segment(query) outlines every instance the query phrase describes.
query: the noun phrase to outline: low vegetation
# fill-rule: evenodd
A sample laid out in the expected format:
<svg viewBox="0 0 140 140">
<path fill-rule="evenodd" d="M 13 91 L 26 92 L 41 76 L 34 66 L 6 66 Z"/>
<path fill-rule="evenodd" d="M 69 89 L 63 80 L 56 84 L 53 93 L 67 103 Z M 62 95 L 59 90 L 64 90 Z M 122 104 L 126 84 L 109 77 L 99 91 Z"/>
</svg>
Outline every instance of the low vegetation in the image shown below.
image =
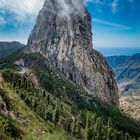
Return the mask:
<svg viewBox="0 0 140 140">
<path fill-rule="evenodd" d="M 27 132 L 25 130 L 25 126 L 21 125 L 24 123 L 19 123 L 19 127 L 14 126 L 16 131 L 20 134 L 16 136 L 16 137 L 28 140 L 32 139 L 36 140 L 39 139 L 52 140 L 50 139 L 59 140 L 67 139 L 72 140 L 76 139 L 83 140 L 81 139 L 88 140 L 137 140 L 140 135 L 140 124 L 121 113 L 117 108 L 110 105 L 90 96 L 80 87 L 71 81 L 67 78 L 57 69 L 38 53 L 28 54 L 23 54 L 22 51 L 15 55 L 13 60 L 12 55 L 5 59 L 1 60 L 1 72 L 4 80 L 3 83 L 3 87 L 6 93 L 7 97 L 13 96 L 12 101 L 16 105 L 9 109 L 19 113 L 21 113 L 24 118 L 28 120 Z M 29 71 L 23 74 L 19 73 L 20 67 L 12 63 L 20 59 L 24 60 L 25 64 Z M 4 128 L 0 133 L 5 139 L 12 138 L 16 138 L 10 133 Z M 15 117 L 18 125 L 18 120 L 22 120 L 18 117 Z M 0 118 L 0 124 L 4 127 L 3 123 Z M 32 78 L 31 74 L 34 74 L 34 78 Z M 5 98 L 0 94 L 3 100 Z M 37 82 L 34 80 L 36 78 Z M 8 117 L 12 118 L 11 116 Z"/>
</svg>

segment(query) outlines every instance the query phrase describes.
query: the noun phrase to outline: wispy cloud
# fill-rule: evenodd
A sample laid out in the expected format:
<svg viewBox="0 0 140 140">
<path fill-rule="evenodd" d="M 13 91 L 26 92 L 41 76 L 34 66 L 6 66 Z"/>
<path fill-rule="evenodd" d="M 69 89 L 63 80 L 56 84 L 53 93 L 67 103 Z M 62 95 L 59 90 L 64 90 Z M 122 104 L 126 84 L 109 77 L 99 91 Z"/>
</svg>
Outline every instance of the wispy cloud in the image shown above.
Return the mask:
<svg viewBox="0 0 140 140">
<path fill-rule="evenodd" d="M 22 21 L 25 22 L 25 20 L 35 17 L 36 17 L 36 16 L 41 8 L 43 4 L 44 0 L 38 0 L 40 1 L 36 0 L 0 0 L 0 12 L 1 14 L 4 10 L 5 11 L 12 14 L 12 16 L 13 14 L 15 19 L 14 20 L 22 22 Z"/>
<path fill-rule="evenodd" d="M 35 19 L 45 0 L 0 0 L 0 14 L 4 11 L 6 11 L 14 15 L 14 19 L 12 20 L 17 21 L 23 22 L 28 21 L 29 23 L 29 20 Z M 116 13 L 118 11 L 120 4 L 122 0 L 84 0 L 86 4 L 87 3 L 95 3 L 93 4 L 97 6 L 96 7 L 100 9 L 100 11 L 102 10 L 104 6 L 106 6 L 114 13 Z M 123 0 L 130 3 L 133 3 L 134 0 Z M 5 21 L 8 22 L 9 22 L 9 20 L 5 18 Z M 76 6 L 78 4 L 75 2 Z M 73 0 L 73 1 L 77 1 L 78 0 Z M 1 24 L 3 23 L 5 22 L 1 22 Z M 62 6 L 64 3 L 63 1 Z M 58 0 L 61 1 L 63 0 Z"/>
<path fill-rule="evenodd" d="M 94 22 L 102 24 L 116 28 L 122 30 L 131 30 L 132 28 L 128 26 L 116 23 L 109 22 L 101 19 L 94 18 L 93 21 Z"/>
<path fill-rule="evenodd" d="M 120 10 L 121 9 L 119 8 L 124 6 L 125 7 L 124 3 L 125 5 L 125 3 L 134 4 L 132 3 L 136 0 L 85 0 L 86 3 L 94 3 L 95 7 L 99 9 L 100 11 L 104 9 L 104 7 L 106 7 L 110 9 L 110 10 L 113 14 L 118 13 L 116 12 Z"/>
<path fill-rule="evenodd" d="M 102 0 L 85 0 L 85 2 L 89 2 L 96 3 L 102 3 Z"/>
<path fill-rule="evenodd" d="M 119 0 L 113 0 L 112 4 L 111 5 L 111 9 L 113 13 L 116 13 L 117 10 L 119 5 Z"/>
<path fill-rule="evenodd" d="M 4 18 L 0 16 L 0 25 L 4 25 L 6 22 Z"/>
</svg>

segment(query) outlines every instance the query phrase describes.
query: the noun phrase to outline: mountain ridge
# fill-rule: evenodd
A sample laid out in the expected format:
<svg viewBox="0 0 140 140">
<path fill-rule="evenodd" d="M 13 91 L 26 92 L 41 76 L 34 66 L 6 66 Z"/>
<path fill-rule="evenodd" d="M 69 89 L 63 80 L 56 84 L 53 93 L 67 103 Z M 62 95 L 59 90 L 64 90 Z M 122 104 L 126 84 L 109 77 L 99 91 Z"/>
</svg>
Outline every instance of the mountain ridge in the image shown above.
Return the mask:
<svg viewBox="0 0 140 140">
<path fill-rule="evenodd" d="M 25 47 L 25 45 L 20 43 L 16 41 L 7 42 L 5 41 L 2 42 L 1 40 L 0 45 L 0 58 L 4 57 L 12 53 L 18 49 L 21 49 L 19 48 Z"/>
<path fill-rule="evenodd" d="M 107 57 L 107 60 L 110 65 L 111 65 L 114 70 L 117 82 L 118 82 L 118 85 L 120 89 L 120 93 L 123 94 L 129 94 L 136 95 L 138 94 L 139 96 L 140 86 L 139 88 L 140 79 L 139 81 L 140 77 L 140 74 L 139 76 L 140 70 L 140 53 L 136 53 L 138 54 L 135 54 L 131 56 L 117 56 Z"/>
<path fill-rule="evenodd" d="M 110 138 L 117 136 L 118 140 L 122 137 L 122 140 L 127 136 L 132 137 L 138 138 L 140 134 L 139 133 L 139 123 L 131 119 L 121 112 L 120 113 L 119 109 L 92 96 L 88 94 L 80 87 L 68 78 L 62 73 L 44 57 L 38 53 L 31 53 L 26 54 L 22 48 L 21 51 L 18 51 L 12 55 L 5 58 L 0 61 L 0 71 L 2 74 L 5 83 L 14 93 L 18 95 L 33 112 L 38 115 L 46 122 L 47 126 L 43 126 L 48 130 L 40 134 L 43 136 L 45 135 L 48 137 L 50 134 L 55 135 L 53 132 L 56 130 L 57 133 L 62 134 L 65 138 L 61 137 L 61 139 L 83 139 L 88 136 L 92 138 L 96 137 L 97 140 L 104 138 L 102 137 L 107 138 L 106 134 L 110 134 L 108 127 L 112 126 L 106 124 L 113 122 L 113 127 L 111 129 L 111 134 Z M 91 120 L 89 122 L 88 133 L 86 130 L 86 120 L 88 113 Z M 101 127 L 102 128 L 101 132 L 96 129 L 93 129 L 93 126 L 96 127 L 96 125 Z M 37 79 L 40 87 L 36 86 L 36 81 L 35 83 L 34 78 Z M 22 73 L 22 69 L 23 67 L 27 69 L 26 73 Z M 61 110 L 56 114 L 56 105 Z M 11 96 L 14 94 L 12 92 L 7 93 Z M 58 115 L 56 121 L 56 125 L 55 122 L 55 115 Z M 96 134 L 99 132 L 101 134 L 100 137 Z M 103 124 L 100 126 L 99 119 Z M 54 139 L 57 140 L 58 138 L 58 134 Z M 75 121 L 71 118 L 75 117 Z M 33 132 L 29 129 L 29 133 Z M 27 133 L 23 133 L 25 137 Z M 71 127 L 66 128 L 67 125 Z M 76 131 L 80 129 L 83 131 Z M 97 118 L 93 121 L 94 117 Z M 76 125 L 77 123 L 82 125 Z M 55 124 L 57 128 L 55 130 Z M 5 129 L 5 135 L 7 132 Z M 18 131 L 22 134 L 22 131 Z M 40 135 L 35 135 L 38 137 Z M 51 115 L 52 117 L 48 117 Z M 74 129 L 72 128 L 77 127 Z M 114 132 L 117 131 L 117 133 Z M 34 136 L 34 134 L 31 135 Z M 90 138 L 87 139 L 90 140 Z"/>
<path fill-rule="evenodd" d="M 83 0 L 77 0 L 78 5 L 76 7 L 74 0 L 67 1 L 63 0 L 63 6 L 60 2 L 60 0 L 55 0 L 51 2 L 46 0 L 42 9 L 39 14 L 35 25 L 30 35 L 28 42 L 28 52 L 39 52 L 58 68 L 62 72 L 69 78 L 81 86 L 90 94 L 94 96 L 98 96 L 101 99 L 114 105 L 119 106 L 118 91 L 117 85 L 115 80 L 114 75 L 111 69 L 102 55 L 98 52 L 93 49 L 92 41 L 91 22 L 91 18 L 86 8 L 84 7 Z"/>
<path fill-rule="evenodd" d="M 13 139 L 34 140 L 92 140 L 130 140 L 134 139 L 139 140 L 140 134 L 140 125 L 139 121 L 134 120 L 119 110 L 118 90 L 112 69 L 109 66 L 103 56 L 103 55 L 93 49 L 92 41 L 91 22 L 91 18 L 83 4 L 83 0 L 74 1 L 76 0 L 46 0 L 42 9 L 39 14 L 38 18 L 29 38 L 28 47 L 19 49 L 10 55 L 1 59 L 0 60 L 0 129 L 0 139 L 9 140 Z"/>
</svg>

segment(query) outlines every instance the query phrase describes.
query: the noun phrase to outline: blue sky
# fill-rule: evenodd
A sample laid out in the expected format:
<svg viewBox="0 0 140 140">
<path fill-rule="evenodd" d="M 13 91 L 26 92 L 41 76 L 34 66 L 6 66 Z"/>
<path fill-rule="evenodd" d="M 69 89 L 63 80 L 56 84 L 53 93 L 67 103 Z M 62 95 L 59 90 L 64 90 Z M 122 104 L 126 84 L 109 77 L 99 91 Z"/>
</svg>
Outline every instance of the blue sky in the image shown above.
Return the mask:
<svg viewBox="0 0 140 140">
<path fill-rule="evenodd" d="M 86 5 L 92 17 L 93 42 L 94 47 L 97 48 L 123 48 L 121 47 L 128 48 L 139 48 L 140 46 L 140 1 L 138 0 L 86 0 Z M 32 29 L 35 23 L 36 17 L 43 4 L 44 0 L 0 0 L 0 41 L 4 40 L 5 41 L 10 41 L 14 40 L 19 41 L 23 43 L 26 43 L 30 32 Z"/>
</svg>

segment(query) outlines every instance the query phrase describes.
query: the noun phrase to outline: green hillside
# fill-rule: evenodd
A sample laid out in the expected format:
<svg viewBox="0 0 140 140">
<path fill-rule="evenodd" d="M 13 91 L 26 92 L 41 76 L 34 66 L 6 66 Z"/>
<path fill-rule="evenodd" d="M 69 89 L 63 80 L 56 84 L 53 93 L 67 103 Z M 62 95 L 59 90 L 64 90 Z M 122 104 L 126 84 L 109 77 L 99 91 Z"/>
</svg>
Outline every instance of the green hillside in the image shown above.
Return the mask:
<svg viewBox="0 0 140 140">
<path fill-rule="evenodd" d="M 12 42 L 0 42 L 0 58 L 6 57 L 7 56 L 13 53 L 14 52 L 18 51 L 17 50 L 22 48 L 26 46 L 18 42 L 14 41 Z"/>
<path fill-rule="evenodd" d="M 140 123 L 133 120 L 129 118 L 124 114 L 121 113 L 117 108 L 106 103 L 100 101 L 100 100 L 89 95 L 80 87 L 76 84 L 71 81 L 66 77 L 57 69 L 50 63 L 41 55 L 37 53 L 27 54 L 24 53 L 24 48 L 5 58 L 0 60 L 0 73 L 2 74 L 0 82 L 0 102 L 0 109 L 1 107 L 0 116 L 0 125 L 2 129 L 0 131 L 0 138 L 4 139 L 23 139 L 28 140 L 32 139 L 57 140 L 72 140 L 77 139 L 82 140 L 127 140 L 138 139 L 140 136 Z M 23 71 L 26 70 L 26 73 Z M 20 64 L 24 62 L 24 64 Z"/>
</svg>

